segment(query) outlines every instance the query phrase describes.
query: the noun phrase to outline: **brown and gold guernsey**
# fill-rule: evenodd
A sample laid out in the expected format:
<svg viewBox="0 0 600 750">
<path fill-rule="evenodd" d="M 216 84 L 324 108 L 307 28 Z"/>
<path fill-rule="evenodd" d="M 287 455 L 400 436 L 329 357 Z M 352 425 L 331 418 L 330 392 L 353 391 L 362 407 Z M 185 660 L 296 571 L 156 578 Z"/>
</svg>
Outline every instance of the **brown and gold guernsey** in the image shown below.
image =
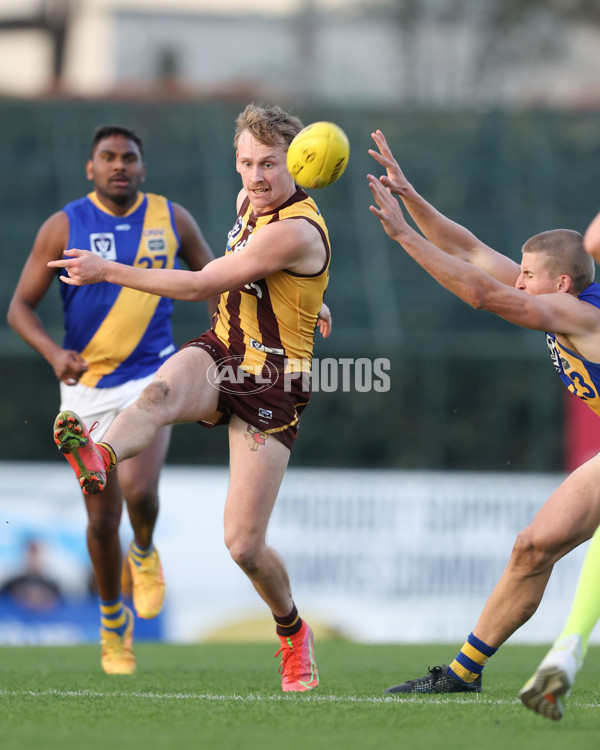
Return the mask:
<svg viewBox="0 0 600 750">
<path fill-rule="evenodd" d="M 267 361 L 267 368 L 275 367 L 279 372 L 310 372 L 315 331 L 329 277 L 330 249 L 328 233 L 324 220 L 315 202 L 299 187 L 294 195 L 284 204 L 272 212 L 256 217 L 252 212 L 252 207 L 247 197 L 243 202 L 233 229 L 229 232 L 226 253 L 241 252 L 261 228 L 273 222 L 292 219 L 309 221 L 319 230 L 326 252 L 326 260 L 320 272 L 313 275 L 302 275 L 283 270 L 221 295 L 213 330 L 232 355 L 240 358 L 240 368 L 254 375 L 260 375 Z"/>
</svg>

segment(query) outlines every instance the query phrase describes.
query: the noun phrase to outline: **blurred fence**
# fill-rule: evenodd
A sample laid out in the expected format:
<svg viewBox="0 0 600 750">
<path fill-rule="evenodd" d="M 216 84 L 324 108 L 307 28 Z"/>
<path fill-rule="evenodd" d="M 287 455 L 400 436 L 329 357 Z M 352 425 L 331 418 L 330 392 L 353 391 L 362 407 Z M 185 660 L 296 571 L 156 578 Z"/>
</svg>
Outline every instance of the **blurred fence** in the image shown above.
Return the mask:
<svg viewBox="0 0 600 750">
<path fill-rule="evenodd" d="M 318 391 L 304 418 L 293 459 L 296 465 L 553 471 L 562 467 L 563 414 L 561 385 L 550 364 L 542 335 L 517 329 L 489 314 L 474 312 L 427 277 L 384 233 L 368 209 L 371 198 L 364 175 L 379 168 L 367 153 L 374 128 L 382 128 L 411 182 L 442 211 L 472 229 L 482 240 L 518 260 L 523 242 L 534 233 L 561 226 L 583 231 L 598 209 L 596 158 L 600 136 L 600 112 L 503 111 L 452 113 L 299 108 L 281 101 L 307 123 L 319 119 L 336 120 L 347 132 L 352 146 L 349 168 L 333 187 L 312 193 L 328 222 L 333 248 L 330 286 L 326 299 L 335 316 L 332 338 L 317 343 L 316 354 L 322 358 L 387 358 L 390 362 L 390 391 Z M 0 217 L 5 247 L 0 299 L 5 310 L 40 223 L 50 214 L 90 189 L 83 174 L 92 132 L 99 123 L 119 123 L 136 128 L 144 139 L 148 174 L 145 188 L 185 205 L 197 219 L 216 254 L 221 253 L 235 214 L 234 205 L 240 182 L 234 168 L 233 121 L 246 101 L 201 102 L 45 101 L 4 100 L 0 102 L 0 162 Z M 2 349 L 0 459 L 57 459 L 49 431 L 59 400 L 52 370 L 6 326 L 4 315 L 0 321 L 0 345 Z M 187 426 L 175 429 L 170 462 L 224 463 L 226 459 L 226 433 Z M 204 306 L 177 302 L 174 320 L 176 341 L 181 343 L 207 328 Z M 57 292 L 43 302 L 39 314 L 58 340 L 62 333 Z"/>
<path fill-rule="evenodd" d="M 468 472 L 292 469 L 286 473 L 269 528 L 269 542 L 285 557 L 296 601 L 320 639 L 323 630 L 362 642 L 461 642 L 475 623 L 482 606 L 505 567 L 515 538 L 562 479 L 562 474 Z M 161 513 L 155 534 L 168 586 L 161 622 L 136 620 L 136 639 L 162 637 L 174 643 L 208 639 L 273 639 L 273 623 L 266 607 L 230 557 L 223 542 L 223 505 L 229 477 L 225 468 L 179 466 L 166 468 L 161 479 Z M 45 552 L 43 572 L 59 586 L 64 597 L 60 605 L 41 607 L 38 597 L 0 605 L 0 644 L 78 642 L 97 639 L 97 603 L 80 591 L 90 574 L 83 530 L 85 510 L 69 466 L 27 463 L 28 487 L 23 484 L 24 463 L 1 462 L 0 505 L 5 523 L 0 540 L 0 587 L 7 578 L 22 571 L 22 548 L 32 538 Z M 557 563 L 537 614 L 510 639 L 514 642 L 551 642 L 563 626 L 588 544 L 583 544 Z M 121 529 L 124 550 L 132 539 L 130 525 L 124 518 Z M 592 641 L 599 642 L 599 628 Z"/>
</svg>

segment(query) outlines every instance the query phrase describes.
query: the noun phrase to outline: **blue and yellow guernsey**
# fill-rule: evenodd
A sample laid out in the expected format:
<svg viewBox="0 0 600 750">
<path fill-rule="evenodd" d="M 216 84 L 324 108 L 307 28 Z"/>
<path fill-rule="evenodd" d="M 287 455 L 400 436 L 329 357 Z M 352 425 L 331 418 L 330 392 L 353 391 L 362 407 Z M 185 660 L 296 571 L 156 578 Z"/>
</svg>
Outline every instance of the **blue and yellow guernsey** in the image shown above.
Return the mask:
<svg viewBox="0 0 600 750">
<path fill-rule="evenodd" d="M 596 415 L 600 416 L 600 363 L 595 363 L 590 361 L 561 345 L 552 333 L 546 333 L 546 339 L 554 365 L 562 381 L 570 391 L 584 401 Z M 588 303 L 600 309 L 600 284 L 593 283 L 578 295 L 578 299 Z"/>
<path fill-rule="evenodd" d="M 91 367 L 79 380 L 86 386 L 102 388 L 111 387 L 152 374 L 175 350 L 171 326 L 172 300 L 105 282 L 79 287 L 60 283 L 65 331 L 63 346 L 67 349 L 78 351 Z M 180 242 L 175 225 L 172 204 L 162 196 L 140 193 L 135 203 L 124 217 L 107 212 L 94 192 L 65 206 L 64 210 L 69 220 L 68 247 L 90 250 L 109 260 L 145 268 L 176 268 Z"/>
</svg>

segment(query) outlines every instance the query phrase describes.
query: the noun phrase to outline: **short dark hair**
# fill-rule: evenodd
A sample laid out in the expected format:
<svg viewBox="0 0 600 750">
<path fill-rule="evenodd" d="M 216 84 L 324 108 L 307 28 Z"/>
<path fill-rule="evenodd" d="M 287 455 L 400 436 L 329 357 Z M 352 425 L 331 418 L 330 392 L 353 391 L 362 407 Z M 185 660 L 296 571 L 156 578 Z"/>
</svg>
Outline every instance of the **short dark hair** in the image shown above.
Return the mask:
<svg viewBox="0 0 600 750">
<path fill-rule="evenodd" d="M 95 150 L 99 142 L 109 137 L 116 136 L 123 136 L 136 143 L 142 156 L 143 156 L 143 145 L 142 140 L 138 134 L 132 129 L 117 125 L 101 125 L 96 130 L 92 139 L 90 151 L 90 157 L 93 158 Z"/>
<path fill-rule="evenodd" d="M 534 253 L 546 256 L 545 266 L 549 273 L 556 275 L 566 274 L 570 277 L 573 285 L 573 290 L 577 295 L 586 288 L 594 281 L 595 269 L 593 257 L 587 253 L 584 247 L 582 234 L 573 230 L 561 229 L 556 229 L 543 232 L 533 236 L 523 245 L 522 252 Z"/>
<path fill-rule="evenodd" d="M 278 106 L 264 107 L 251 103 L 238 116 L 236 120 L 236 128 L 234 138 L 234 146 L 237 150 L 239 138 L 243 131 L 248 130 L 258 142 L 268 146 L 279 146 L 283 143 L 288 146 L 296 135 L 303 129 L 303 124 L 297 116 L 290 115 Z"/>
</svg>

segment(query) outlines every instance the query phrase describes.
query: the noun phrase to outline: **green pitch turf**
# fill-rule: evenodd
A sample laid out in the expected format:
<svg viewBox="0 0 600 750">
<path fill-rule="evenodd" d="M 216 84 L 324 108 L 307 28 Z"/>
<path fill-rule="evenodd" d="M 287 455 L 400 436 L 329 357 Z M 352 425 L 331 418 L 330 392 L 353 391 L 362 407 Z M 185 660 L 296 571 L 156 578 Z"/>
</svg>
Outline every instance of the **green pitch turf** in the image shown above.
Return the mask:
<svg viewBox="0 0 600 750">
<path fill-rule="evenodd" d="M 450 646 L 372 646 L 325 640 L 315 646 L 322 681 L 318 690 L 308 695 L 284 695 L 280 690 L 274 644 L 212 644 L 188 646 L 137 644 L 138 674 L 134 677 L 105 676 L 100 670 L 98 646 L 0 648 L 0 749 L 5 750 L 198 750 L 303 750 L 329 748 L 344 750 L 428 749 L 533 750 L 598 750 L 600 746 L 600 648 L 592 647 L 567 705 L 567 713 L 561 722 L 550 722 L 524 709 L 516 694 L 546 651 L 545 647 L 505 646 L 486 668 L 481 695 L 398 697 L 384 696 L 383 689 L 402 680 L 422 676 L 428 666 L 450 661 L 457 648 Z"/>
</svg>

